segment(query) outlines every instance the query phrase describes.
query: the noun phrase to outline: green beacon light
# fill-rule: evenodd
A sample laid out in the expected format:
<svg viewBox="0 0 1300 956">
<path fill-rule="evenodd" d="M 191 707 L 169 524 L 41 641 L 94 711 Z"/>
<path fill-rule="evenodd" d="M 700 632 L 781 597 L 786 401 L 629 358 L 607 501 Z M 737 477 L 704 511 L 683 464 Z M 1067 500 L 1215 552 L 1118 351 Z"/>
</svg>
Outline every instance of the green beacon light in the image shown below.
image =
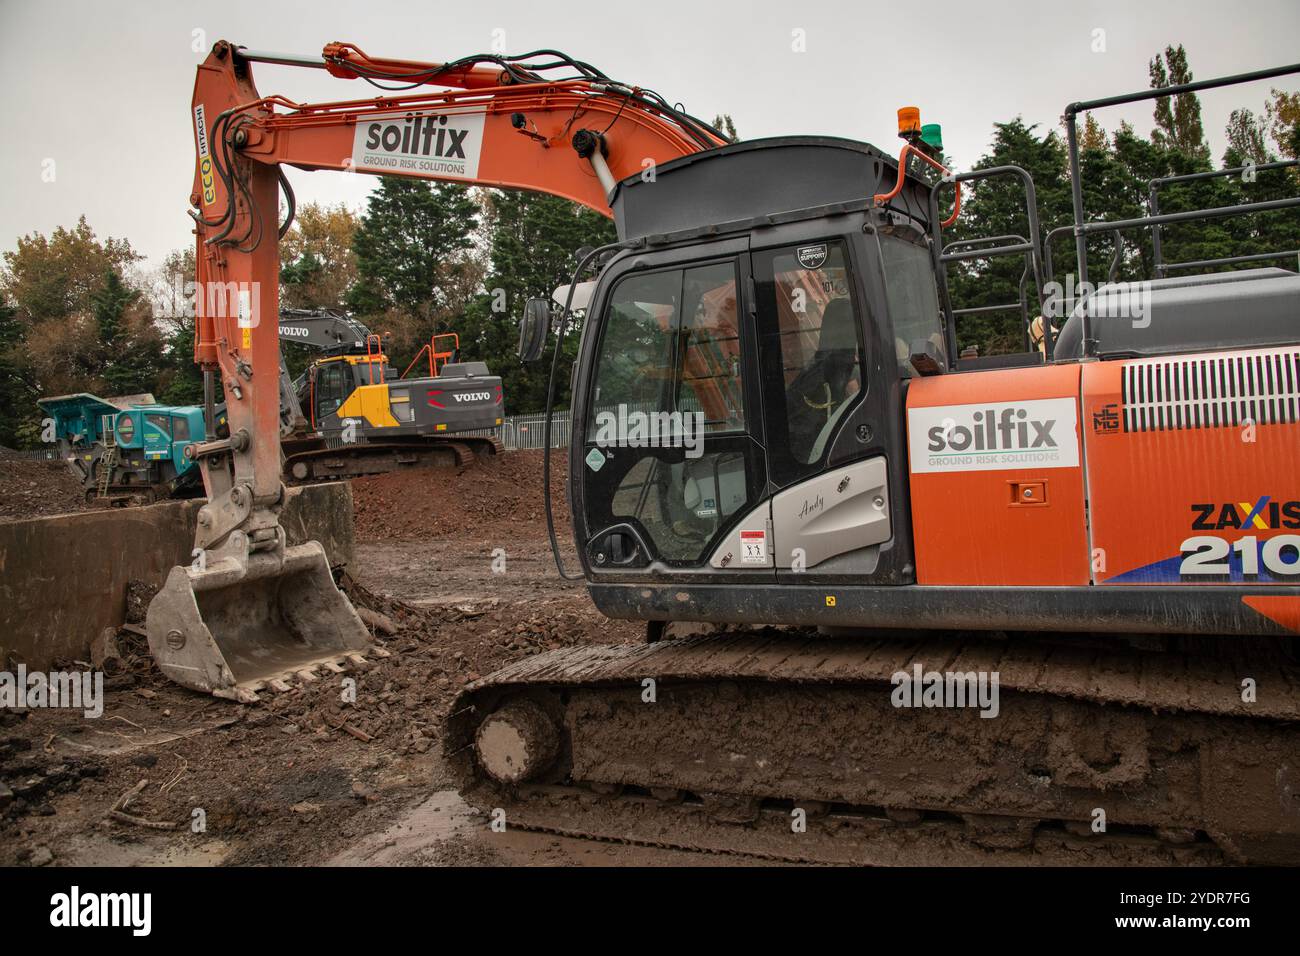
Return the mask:
<svg viewBox="0 0 1300 956">
<path fill-rule="evenodd" d="M 924 124 L 921 130 L 921 138 L 924 143 L 939 153 L 943 151 L 943 146 L 941 128 L 940 124 Z"/>
</svg>

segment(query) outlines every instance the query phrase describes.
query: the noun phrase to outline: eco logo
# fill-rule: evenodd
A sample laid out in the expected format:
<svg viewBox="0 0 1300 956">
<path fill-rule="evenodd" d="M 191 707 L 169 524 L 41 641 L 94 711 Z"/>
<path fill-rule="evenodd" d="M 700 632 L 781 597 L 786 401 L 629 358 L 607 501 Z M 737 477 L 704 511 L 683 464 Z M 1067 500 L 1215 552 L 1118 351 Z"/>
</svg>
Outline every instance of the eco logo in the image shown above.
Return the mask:
<svg viewBox="0 0 1300 956">
<path fill-rule="evenodd" d="M 399 171 L 442 178 L 472 179 L 477 177 L 482 148 L 485 114 L 481 109 L 473 112 L 449 114 L 411 112 L 370 118 L 358 122 L 355 129 L 352 162 L 353 170 Z"/>
<path fill-rule="evenodd" d="M 212 160 L 210 156 L 204 106 L 200 104 L 194 107 L 195 122 L 200 169 L 203 202 L 205 206 L 212 205 L 215 200 L 215 187 Z"/>
<path fill-rule="evenodd" d="M 1061 398 L 1008 403 L 994 403 L 909 409 L 909 445 L 912 473 L 949 472 L 1008 469 L 1026 467 L 1045 468 L 1078 467 L 1079 461 L 1075 399 Z"/>
</svg>

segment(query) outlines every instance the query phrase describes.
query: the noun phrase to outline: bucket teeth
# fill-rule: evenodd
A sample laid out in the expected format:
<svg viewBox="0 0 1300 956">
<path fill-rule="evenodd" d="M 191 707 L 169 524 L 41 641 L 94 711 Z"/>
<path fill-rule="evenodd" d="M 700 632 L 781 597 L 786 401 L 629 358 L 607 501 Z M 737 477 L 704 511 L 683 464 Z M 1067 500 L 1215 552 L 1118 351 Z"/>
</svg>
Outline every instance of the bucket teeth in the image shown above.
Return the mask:
<svg viewBox="0 0 1300 956">
<path fill-rule="evenodd" d="M 372 646 L 365 651 L 343 654 L 331 659 L 313 662 L 310 666 L 233 686 L 213 689 L 211 693 L 217 697 L 245 704 L 259 703 L 262 699 L 258 694 L 268 690 L 278 694 L 290 692 L 298 685 L 317 683 L 329 675 L 342 675 L 372 666 L 373 662 L 367 657 L 388 658 L 393 656 L 391 651 Z"/>
<path fill-rule="evenodd" d="M 233 687 L 213 689 L 214 696 L 244 704 L 250 704 L 257 703 L 259 699 L 255 691 L 247 687 L 237 686 Z"/>
</svg>

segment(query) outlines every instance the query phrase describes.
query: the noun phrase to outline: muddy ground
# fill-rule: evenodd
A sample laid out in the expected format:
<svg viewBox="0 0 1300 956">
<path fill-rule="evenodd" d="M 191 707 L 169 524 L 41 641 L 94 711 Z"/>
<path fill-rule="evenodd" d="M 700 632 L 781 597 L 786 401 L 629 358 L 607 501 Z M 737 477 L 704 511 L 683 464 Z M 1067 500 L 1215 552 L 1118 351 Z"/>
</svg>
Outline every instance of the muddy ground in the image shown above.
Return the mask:
<svg viewBox="0 0 1300 956">
<path fill-rule="evenodd" d="M 118 633 L 118 661 L 110 660 L 102 717 L 56 710 L 0 711 L 0 865 L 371 864 L 393 865 L 687 864 L 745 860 L 573 840 L 517 832 L 491 833 L 483 817 L 457 797 L 442 761 L 438 727 L 451 699 L 464 684 L 519 657 L 583 642 L 625 642 L 643 639 L 640 625 L 608 621 L 597 613 L 583 589 L 557 577 L 547 548 L 540 493 L 540 454 L 513 452 L 464 474 L 435 468 L 355 481 L 359 559 L 345 583 L 357 604 L 375 609 L 376 644 L 392 654 L 356 672 L 356 703 L 342 703 L 338 678 L 300 686 L 251 706 L 235 704 L 172 686 L 155 668 L 138 629 L 148 594 L 135 595 L 133 624 Z M 22 463 L 22 476 L 0 486 L 0 495 L 24 494 L 11 508 L 27 507 L 29 463 Z M 493 553 L 504 549 L 505 570 L 493 571 Z"/>
<path fill-rule="evenodd" d="M 0 452 L 0 522 L 89 510 L 82 486 L 73 476 L 64 462 L 9 457 Z"/>
</svg>

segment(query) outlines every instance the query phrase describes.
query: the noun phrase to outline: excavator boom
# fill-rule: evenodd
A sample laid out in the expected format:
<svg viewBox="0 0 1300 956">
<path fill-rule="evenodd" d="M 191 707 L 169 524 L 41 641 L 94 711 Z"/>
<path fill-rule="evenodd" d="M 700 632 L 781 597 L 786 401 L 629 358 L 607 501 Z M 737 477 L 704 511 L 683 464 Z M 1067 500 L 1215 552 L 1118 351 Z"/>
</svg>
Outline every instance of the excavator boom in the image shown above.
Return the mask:
<svg viewBox="0 0 1300 956">
<path fill-rule="evenodd" d="M 481 55 L 443 64 L 371 58 L 352 44 L 330 43 L 318 58 L 254 52 L 221 40 L 198 69 L 191 107 L 196 159 L 191 215 L 195 221 L 198 314 L 195 358 L 205 371 L 222 377 L 229 437 L 191 445 L 209 498 L 199 515 L 194 566 L 175 568 L 148 612 L 149 645 L 165 673 L 186 686 L 239 697 L 320 666 L 333 666 L 367 648 L 368 633 L 348 601 L 334 586 L 318 543 L 288 548 L 277 517 L 285 496 L 281 476 L 278 241 L 290 224 L 278 222 L 279 192 L 284 190 L 291 219 L 295 200 L 280 166 L 421 178 L 546 192 L 612 215 L 608 199 L 618 180 L 638 173 L 653 176 L 654 165 L 724 144 L 722 135 L 648 91 L 614 81 L 590 65 L 549 50 L 517 57 Z M 310 104 L 260 94 L 254 83 L 254 63 L 324 69 L 340 79 L 362 80 L 383 91 L 366 99 Z"/>
</svg>

